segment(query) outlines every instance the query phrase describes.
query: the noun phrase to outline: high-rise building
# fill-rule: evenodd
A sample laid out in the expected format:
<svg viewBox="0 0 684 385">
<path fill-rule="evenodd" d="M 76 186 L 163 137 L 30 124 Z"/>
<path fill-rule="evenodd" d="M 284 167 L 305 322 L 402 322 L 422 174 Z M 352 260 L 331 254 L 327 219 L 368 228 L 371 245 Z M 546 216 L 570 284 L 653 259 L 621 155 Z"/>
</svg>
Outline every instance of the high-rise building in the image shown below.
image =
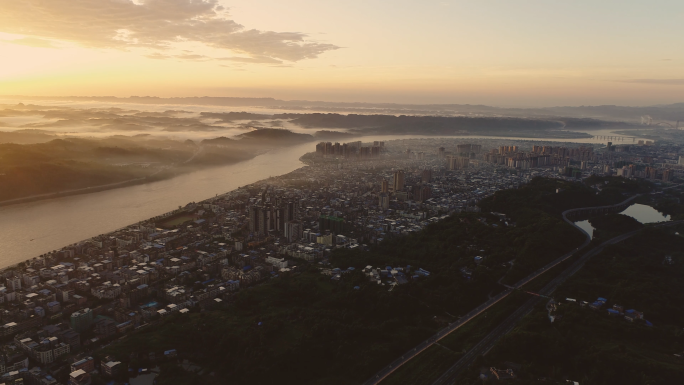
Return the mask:
<svg viewBox="0 0 684 385">
<path fill-rule="evenodd" d="M 470 161 L 471 160 L 467 157 L 453 156 L 447 156 L 447 162 L 448 170 L 455 170 L 464 169 L 468 168 Z"/>
<path fill-rule="evenodd" d="M 384 210 L 390 209 L 389 208 L 389 200 L 390 202 L 389 195 L 386 193 L 381 193 L 379 196 L 379 207 Z"/>
<path fill-rule="evenodd" d="M 345 222 L 343 218 L 332 216 L 321 215 L 319 218 L 319 231 L 322 232 L 329 230 L 335 234 L 340 234 L 344 232 Z"/>
<path fill-rule="evenodd" d="M 284 221 L 287 222 L 292 221 L 296 219 L 296 208 L 297 204 L 294 202 L 290 201 L 285 204 L 284 211 Z"/>
<path fill-rule="evenodd" d="M 294 221 L 290 221 L 285 224 L 285 236 L 289 242 L 299 241 L 303 236 L 303 227 L 301 223 Z"/>
<path fill-rule="evenodd" d="M 481 151 L 481 145 L 473 144 L 460 144 L 458 145 L 457 146 L 457 151 L 459 154 L 463 154 L 480 153 Z"/>
<path fill-rule="evenodd" d="M 671 180 L 673 172 L 671 169 L 665 169 L 663 172 L 663 176 L 662 180 L 666 182 Z"/>
<path fill-rule="evenodd" d="M 260 207 L 258 214 L 259 219 L 258 222 L 258 234 L 263 235 L 268 234 L 269 231 L 273 229 L 273 224 L 272 211 L 270 206 L 268 207 Z"/>
<path fill-rule="evenodd" d="M 630 175 L 631 177 L 635 177 L 637 172 L 637 166 L 635 164 L 631 164 L 627 167 L 630 169 Z"/>
<path fill-rule="evenodd" d="M 604 164 L 604 175 L 610 176 L 611 174 L 612 176 L 612 169 L 610 165 L 606 164 L 605 166 Z"/>
<path fill-rule="evenodd" d="M 91 309 L 87 308 L 75 312 L 71 314 L 70 320 L 71 328 L 77 332 L 81 333 L 88 330 L 93 322 L 93 314 Z"/>
<path fill-rule="evenodd" d="M 421 176 L 421 182 L 424 183 L 430 183 L 432 179 L 432 170 L 428 169 L 424 170 L 423 169 Z"/>
<path fill-rule="evenodd" d="M 395 171 L 394 175 L 393 188 L 395 192 L 400 191 L 404 189 L 405 180 L 404 171 L 402 170 L 398 170 L 400 171 Z"/>
<path fill-rule="evenodd" d="M 251 206 L 249 209 L 249 228 L 251 233 L 255 233 L 259 231 L 259 215 L 261 207 L 259 206 Z"/>
<path fill-rule="evenodd" d="M 389 191 L 388 181 L 385 179 L 384 178 L 381 182 L 381 193 L 388 193 Z"/>
<path fill-rule="evenodd" d="M 430 198 L 431 198 L 431 190 L 429 186 L 424 184 L 419 184 L 421 185 L 415 185 L 412 192 L 413 194 L 413 200 L 418 202 L 422 202 Z"/>
<path fill-rule="evenodd" d="M 371 147 L 360 147 L 359 150 L 359 156 L 362 158 L 370 158 L 371 156 Z"/>
<path fill-rule="evenodd" d="M 500 146 L 499 149 L 499 154 L 505 154 L 513 152 L 517 152 L 518 149 L 517 146 Z"/>
<path fill-rule="evenodd" d="M 21 279 L 18 277 L 14 276 L 6 279 L 6 283 L 7 287 L 10 291 L 15 291 L 21 289 Z"/>
<path fill-rule="evenodd" d="M 439 147 L 438 150 L 438 157 L 440 158 L 444 158 L 445 154 L 445 148 L 443 147 Z"/>
<path fill-rule="evenodd" d="M 286 209 L 281 207 L 276 207 L 273 211 L 274 226 L 275 230 L 279 231 L 280 232 L 284 231 L 285 223 L 285 213 Z"/>
<path fill-rule="evenodd" d="M 325 142 L 321 142 L 316 145 L 316 154 L 320 156 L 324 156 L 325 154 Z"/>
</svg>

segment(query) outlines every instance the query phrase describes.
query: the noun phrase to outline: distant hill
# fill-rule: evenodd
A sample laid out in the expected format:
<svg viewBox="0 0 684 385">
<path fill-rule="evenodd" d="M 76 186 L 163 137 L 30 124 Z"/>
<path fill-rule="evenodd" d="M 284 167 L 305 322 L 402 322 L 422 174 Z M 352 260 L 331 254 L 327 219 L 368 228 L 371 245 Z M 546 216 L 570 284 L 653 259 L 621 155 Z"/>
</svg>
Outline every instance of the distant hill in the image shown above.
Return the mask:
<svg viewBox="0 0 684 385">
<path fill-rule="evenodd" d="M 283 129 L 279 129 L 263 128 L 264 129 L 259 129 L 235 136 L 237 138 L 241 138 L 242 140 L 255 141 L 259 141 L 263 143 L 269 142 L 281 144 L 289 144 L 302 143 L 314 140 L 313 135 L 295 133 L 291 131 Z"/>
<path fill-rule="evenodd" d="M 54 135 L 50 135 L 46 133 L 39 130 L 19 130 L 21 131 L 5 132 L 0 132 L 0 144 L 5 143 L 27 144 L 31 144 L 42 143 L 50 141 L 56 138 Z"/>
<path fill-rule="evenodd" d="M 407 134 L 430 135 L 450 135 L 470 133 L 478 133 L 485 134 L 495 132 L 503 132 L 511 130 L 538 131 L 564 128 L 563 122 L 554 121 L 514 118 L 489 118 L 426 116 L 365 115 L 355 114 L 344 115 L 338 114 L 305 114 L 290 121 L 303 127 L 318 128 L 341 128 L 352 129 L 358 133 L 371 134 Z"/>
<path fill-rule="evenodd" d="M 163 104 L 229 106 L 235 107 L 246 106 L 258 106 L 294 110 L 298 109 L 303 110 L 312 109 L 345 112 L 356 111 L 366 113 L 384 114 L 453 115 L 504 117 L 552 118 L 564 117 L 573 118 L 588 118 L 635 122 L 640 122 L 641 116 L 650 116 L 655 122 L 662 121 L 675 122 L 679 120 L 684 121 L 684 103 L 638 107 L 609 105 L 587 106 L 564 106 L 537 108 L 507 108 L 483 105 L 457 104 L 403 104 L 393 103 L 335 102 L 296 100 L 280 100 L 273 98 L 209 97 L 179 97 L 175 98 L 141 97 L 120 98 L 111 96 L 73 97 L 9 96 L 4 97 L 20 100 L 63 100 L 145 104 Z"/>
<path fill-rule="evenodd" d="M 347 140 L 356 137 L 357 135 L 351 133 L 325 130 L 320 130 L 322 131 L 317 131 L 314 135 L 317 139 L 326 140 Z"/>
<path fill-rule="evenodd" d="M 204 145 L 232 145 L 236 143 L 235 139 L 231 139 L 226 137 L 216 137 L 218 138 L 210 139 L 206 139 L 201 142 Z"/>
</svg>

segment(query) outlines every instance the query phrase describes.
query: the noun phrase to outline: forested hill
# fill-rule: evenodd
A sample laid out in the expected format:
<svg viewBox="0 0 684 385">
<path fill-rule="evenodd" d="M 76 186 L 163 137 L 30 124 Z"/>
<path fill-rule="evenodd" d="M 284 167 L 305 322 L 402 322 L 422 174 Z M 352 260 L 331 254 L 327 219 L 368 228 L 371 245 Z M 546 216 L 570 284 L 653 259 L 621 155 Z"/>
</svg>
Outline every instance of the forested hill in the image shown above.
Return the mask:
<svg viewBox="0 0 684 385">
<path fill-rule="evenodd" d="M 518 219 L 515 226 L 506 226 L 497 216 L 486 213 L 465 213 L 453 215 L 414 234 L 386 240 L 368 250 L 338 250 L 330 257 L 331 267 L 355 268 L 337 281 L 319 271 L 320 265 L 297 260 L 298 271 L 241 291 L 227 299 L 224 309 L 175 316 L 157 321 L 154 325 L 112 345 L 104 351 L 135 366 L 147 364 L 148 353 L 176 348 L 181 357 L 200 365 L 205 373 L 216 372 L 216 377 L 198 376 L 187 373 L 172 362 L 163 365 L 158 384 L 223 383 L 217 380 L 228 378 L 234 383 L 245 384 L 295 383 L 304 385 L 335 384 L 360 384 L 379 369 L 409 349 L 504 289 L 498 282 L 513 283 L 552 260 L 577 247 L 585 239 L 581 233 L 550 213 L 531 207 L 537 214 L 534 220 Z M 368 265 L 384 268 L 388 266 L 428 270 L 430 274 L 389 290 L 390 284 L 380 285 L 363 274 L 362 269 Z M 194 273 L 183 279 L 194 282 L 201 278 Z M 481 262 L 475 263 L 474 256 L 483 256 Z M 140 353 L 131 359 L 130 351 Z"/>
<path fill-rule="evenodd" d="M 539 177 L 518 189 L 499 191 L 494 195 L 483 200 L 480 205 L 484 211 L 500 212 L 515 216 L 534 214 L 529 210 L 540 210 L 558 217 L 566 210 L 576 208 L 609 205 L 615 204 L 623 201 L 632 195 L 646 193 L 652 190 L 652 184 L 644 180 L 630 180 L 619 177 L 603 177 L 593 176 L 580 183 Z"/>
<path fill-rule="evenodd" d="M 304 127 L 327 128 L 339 128 L 356 129 L 365 133 L 380 134 L 405 134 L 446 135 L 473 132 L 483 133 L 490 132 L 499 132 L 511 130 L 520 131 L 539 131 L 562 128 L 564 126 L 562 122 L 547 120 L 538 120 L 518 118 L 468 117 L 411 116 L 377 115 L 307 114 L 294 118 L 291 122 Z"/>
<path fill-rule="evenodd" d="M 551 324 L 543 302 L 522 324 L 507 336 L 485 356 L 477 361 L 461 378 L 466 384 L 479 375 L 481 366 L 504 368 L 513 363 L 517 377 L 515 384 L 539 384 L 539 378 L 546 378 L 544 383 L 557 384 L 570 380 L 585 385 L 621 384 L 626 385 L 662 385 L 681 384 L 684 380 L 684 335 L 681 330 L 684 320 L 684 280 L 684 238 L 674 233 L 682 232 L 683 227 L 646 231 L 630 240 L 610 247 L 587 263 L 584 268 L 558 289 L 555 298 L 561 302 L 554 315 L 558 318 Z M 643 320 L 628 321 L 621 315 L 610 315 L 607 309 L 612 309 L 613 305 L 622 306 L 624 310 L 634 309 L 643 313 Z M 581 301 L 593 302 L 599 297 L 607 298 L 607 304 L 596 310 L 580 306 Z M 564 298 L 572 298 L 579 302 L 569 302 Z"/>
</svg>

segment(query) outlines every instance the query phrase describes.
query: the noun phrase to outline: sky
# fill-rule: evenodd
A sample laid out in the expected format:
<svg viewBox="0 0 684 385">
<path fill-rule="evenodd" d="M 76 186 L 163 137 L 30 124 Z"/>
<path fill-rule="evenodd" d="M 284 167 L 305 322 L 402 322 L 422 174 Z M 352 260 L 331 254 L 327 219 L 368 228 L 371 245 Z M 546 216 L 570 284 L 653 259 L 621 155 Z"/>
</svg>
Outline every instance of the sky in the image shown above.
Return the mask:
<svg viewBox="0 0 684 385">
<path fill-rule="evenodd" d="M 684 102 L 684 2 L 675 0 L 623 1 L 487 0 L 345 0 L 20 0 L 0 0 L 0 95 L 159 96 L 228 96 L 353 102 L 436 103 L 477 104 L 518 107 L 609 104 L 644 105 Z"/>
</svg>

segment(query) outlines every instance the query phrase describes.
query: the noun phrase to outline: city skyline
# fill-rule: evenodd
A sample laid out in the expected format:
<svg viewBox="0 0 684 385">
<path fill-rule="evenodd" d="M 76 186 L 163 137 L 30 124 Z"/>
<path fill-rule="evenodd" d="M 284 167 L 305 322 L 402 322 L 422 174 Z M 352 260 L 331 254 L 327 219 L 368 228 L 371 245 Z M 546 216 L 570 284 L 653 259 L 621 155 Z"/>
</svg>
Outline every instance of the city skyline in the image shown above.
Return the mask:
<svg viewBox="0 0 684 385">
<path fill-rule="evenodd" d="M 684 379 L 683 302 L 684 298 L 684 104 L 683 43 L 684 3 L 675 1 L 415 0 L 318 1 L 305 0 L 0 0 L 0 285 L 0 381 L 2 385 L 249 384 L 453 385 L 507 381 L 513 384 L 673 384 Z"/>
</svg>

